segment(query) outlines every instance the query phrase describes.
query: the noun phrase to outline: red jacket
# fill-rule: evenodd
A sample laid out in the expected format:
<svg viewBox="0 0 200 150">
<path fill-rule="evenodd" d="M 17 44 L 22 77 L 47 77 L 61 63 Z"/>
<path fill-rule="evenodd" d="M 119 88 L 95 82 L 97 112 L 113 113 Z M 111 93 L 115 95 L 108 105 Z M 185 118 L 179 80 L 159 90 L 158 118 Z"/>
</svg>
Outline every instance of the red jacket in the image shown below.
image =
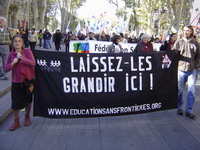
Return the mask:
<svg viewBox="0 0 200 150">
<path fill-rule="evenodd" d="M 17 52 L 15 51 L 11 51 L 8 56 L 7 62 L 4 68 L 6 70 L 4 71 L 10 72 L 8 71 L 12 70 L 12 82 L 18 83 L 22 83 L 25 79 L 31 80 L 31 79 L 35 78 L 35 74 L 34 69 L 36 62 L 32 52 L 29 48 L 26 48 L 21 51 L 22 59 L 19 59 L 17 63 L 12 67 L 11 66 L 12 61 L 13 63 L 14 58 L 18 57 L 17 56 Z"/>
</svg>

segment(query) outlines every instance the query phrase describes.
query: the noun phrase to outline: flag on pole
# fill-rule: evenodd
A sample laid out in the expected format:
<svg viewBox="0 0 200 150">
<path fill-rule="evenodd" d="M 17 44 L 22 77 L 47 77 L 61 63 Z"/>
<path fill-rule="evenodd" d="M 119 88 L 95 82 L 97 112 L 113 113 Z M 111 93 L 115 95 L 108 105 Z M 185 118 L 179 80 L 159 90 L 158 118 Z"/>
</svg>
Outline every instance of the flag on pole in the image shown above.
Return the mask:
<svg viewBox="0 0 200 150">
<path fill-rule="evenodd" d="M 177 33 L 177 31 L 172 25 L 170 32 L 170 34 L 175 33 Z"/>
<path fill-rule="evenodd" d="M 24 18 L 24 20 L 22 22 L 22 28 L 24 29 L 25 24 L 26 20 L 26 18 Z"/>
<path fill-rule="evenodd" d="M 81 25 L 80 22 L 79 22 L 75 30 L 76 30 L 76 35 L 78 35 L 78 33 L 81 29 Z"/>
<path fill-rule="evenodd" d="M 84 20 L 85 24 L 85 28 L 87 28 L 89 25 L 87 20 L 85 18 Z"/>
<path fill-rule="evenodd" d="M 65 30 L 67 34 L 70 30 L 69 24 L 70 24 L 69 22 L 67 26 L 66 25 L 66 30 Z"/>
</svg>

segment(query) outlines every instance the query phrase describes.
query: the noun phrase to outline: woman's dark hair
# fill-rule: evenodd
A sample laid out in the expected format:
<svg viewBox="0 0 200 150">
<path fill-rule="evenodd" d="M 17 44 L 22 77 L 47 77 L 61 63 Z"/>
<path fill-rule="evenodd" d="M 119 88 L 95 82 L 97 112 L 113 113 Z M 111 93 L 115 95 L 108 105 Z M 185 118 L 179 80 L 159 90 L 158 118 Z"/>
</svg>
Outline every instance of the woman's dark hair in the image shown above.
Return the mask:
<svg viewBox="0 0 200 150">
<path fill-rule="evenodd" d="M 27 35 L 29 33 L 29 29 L 27 28 L 25 32 L 26 32 Z"/>
<path fill-rule="evenodd" d="M 124 34 L 122 33 L 120 33 L 120 35 L 123 39 L 124 38 Z"/>
<path fill-rule="evenodd" d="M 170 38 L 174 35 L 178 35 L 176 33 L 172 33 L 171 35 L 170 33 Z"/>
<path fill-rule="evenodd" d="M 112 42 L 115 43 L 116 43 L 117 40 L 122 38 L 118 35 L 114 35 L 112 39 Z"/>
</svg>

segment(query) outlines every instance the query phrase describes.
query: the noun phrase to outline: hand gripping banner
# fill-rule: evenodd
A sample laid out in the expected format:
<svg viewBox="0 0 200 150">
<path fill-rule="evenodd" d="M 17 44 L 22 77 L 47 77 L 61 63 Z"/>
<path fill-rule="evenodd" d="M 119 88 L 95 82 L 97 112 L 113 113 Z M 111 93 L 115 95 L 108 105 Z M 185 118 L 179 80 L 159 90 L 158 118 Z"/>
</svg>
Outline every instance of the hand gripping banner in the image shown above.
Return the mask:
<svg viewBox="0 0 200 150">
<path fill-rule="evenodd" d="M 34 116 L 39 116 L 53 118 L 86 117 L 117 115 L 128 114 L 142 113 L 177 108 L 177 70 L 179 55 L 176 51 L 172 51 L 145 53 L 132 53 L 112 54 L 102 53 L 96 54 L 72 53 L 56 52 L 34 51 L 37 63 L 36 68 L 36 90 L 34 98 Z"/>
</svg>

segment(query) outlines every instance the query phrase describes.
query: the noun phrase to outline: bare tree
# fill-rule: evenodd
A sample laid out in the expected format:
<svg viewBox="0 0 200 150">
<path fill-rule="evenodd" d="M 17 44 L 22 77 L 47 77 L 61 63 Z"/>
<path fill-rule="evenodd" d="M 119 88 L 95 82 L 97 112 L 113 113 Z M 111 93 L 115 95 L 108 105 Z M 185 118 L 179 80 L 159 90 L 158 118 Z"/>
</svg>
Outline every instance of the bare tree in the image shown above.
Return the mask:
<svg viewBox="0 0 200 150">
<path fill-rule="evenodd" d="M 109 3 L 113 4 L 117 7 L 117 11 L 119 7 L 118 0 L 113 1 L 115 0 L 108 0 L 109 2 Z"/>
</svg>

